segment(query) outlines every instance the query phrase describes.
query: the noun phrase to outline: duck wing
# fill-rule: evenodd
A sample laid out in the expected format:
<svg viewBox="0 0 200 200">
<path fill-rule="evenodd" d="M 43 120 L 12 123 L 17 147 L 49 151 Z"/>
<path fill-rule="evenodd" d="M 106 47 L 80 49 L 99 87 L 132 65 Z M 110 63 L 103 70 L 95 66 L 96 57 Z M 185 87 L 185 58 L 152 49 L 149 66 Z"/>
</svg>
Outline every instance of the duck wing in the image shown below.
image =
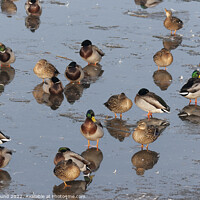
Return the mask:
<svg viewBox="0 0 200 200">
<path fill-rule="evenodd" d="M 96 46 L 94 45 L 92 45 L 92 48 L 98 52 L 101 56 L 104 56 L 105 54 L 103 51 Z"/>
</svg>

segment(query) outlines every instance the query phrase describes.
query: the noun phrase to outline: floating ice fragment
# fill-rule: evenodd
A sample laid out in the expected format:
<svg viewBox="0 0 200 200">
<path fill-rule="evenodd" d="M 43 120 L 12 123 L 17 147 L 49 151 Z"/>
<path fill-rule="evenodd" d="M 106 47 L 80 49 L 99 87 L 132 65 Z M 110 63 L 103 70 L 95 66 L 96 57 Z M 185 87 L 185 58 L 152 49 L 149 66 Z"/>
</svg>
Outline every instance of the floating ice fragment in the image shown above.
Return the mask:
<svg viewBox="0 0 200 200">
<path fill-rule="evenodd" d="M 116 169 L 112 172 L 115 174 L 116 174 L 117 170 Z"/>
<path fill-rule="evenodd" d="M 159 174 L 159 171 L 154 172 L 157 174 Z"/>
</svg>

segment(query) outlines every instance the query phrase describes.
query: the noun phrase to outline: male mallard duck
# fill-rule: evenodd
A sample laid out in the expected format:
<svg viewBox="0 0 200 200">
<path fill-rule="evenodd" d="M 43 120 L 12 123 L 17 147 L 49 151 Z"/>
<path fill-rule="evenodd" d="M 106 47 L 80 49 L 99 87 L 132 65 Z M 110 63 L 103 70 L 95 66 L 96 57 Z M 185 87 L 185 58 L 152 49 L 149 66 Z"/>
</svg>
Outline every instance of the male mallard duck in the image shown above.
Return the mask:
<svg viewBox="0 0 200 200">
<path fill-rule="evenodd" d="M 98 48 L 97 46 L 91 44 L 93 43 L 89 40 L 84 40 L 81 44 L 82 47 L 81 48 L 79 53 L 80 53 L 81 58 L 87 62 L 89 63 L 87 64 L 93 64 L 95 65 L 100 62 L 103 56 L 105 55 L 103 51 Z"/>
<path fill-rule="evenodd" d="M 166 18 L 164 22 L 165 29 L 166 28 L 170 30 L 171 30 L 171 34 L 172 36 L 172 31 L 174 31 L 174 35 L 175 35 L 177 30 L 181 29 L 183 26 L 183 22 L 179 19 L 175 17 L 172 16 L 172 12 L 169 10 L 165 9 L 166 14 Z"/>
<path fill-rule="evenodd" d="M 54 160 L 54 164 L 57 165 L 60 161 L 64 160 L 68 160 L 70 159 L 80 168 L 80 172 L 81 171 L 85 174 L 91 173 L 89 172 L 91 171 L 89 167 L 88 167 L 90 164 L 90 162 L 85 159 L 80 155 L 70 150 L 70 149 L 66 147 L 62 147 L 60 148 L 59 148 L 58 152 L 55 157 Z"/>
<path fill-rule="evenodd" d="M 167 49 L 163 48 L 161 50 L 156 53 L 153 57 L 153 59 L 157 66 L 158 66 L 158 71 L 159 69 L 159 67 L 165 67 L 165 71 L 166 69 L 166 67 L 170 65 L 171 65 L 171 64 L 173 61 L 173 57 L 171 53 Z"/>
<path fill-rule="evenodd" d="M 147 123 L 143 121 L 144 122 L 139 122 L 137 127 L 134 131 L 132 135 L 133 138 L 136 142 L 141 144 L 141 148 L 143 148 L 143 145 L 146 144 L 146 149 L 148 149 L 148 145 L 153 142 L 158 138 L 160 134 L 157 129 L 153 126 L 147 126 Z"/>
<path fill-rule="evenodd" d="M 115 118 L 117 118 L 117 114 L 115 113 L 120 113 L 120 118 L 122 118 L 122 113 L 126 112 L 131 109 L 131 108 L 133 104 L 131 100 L 123 93 L 115 95 L 114 95 L 109 98 L 107 102 L 104 103 L 104 104 L 110 111 L 114 112 L 115 116 Z"/>
<path fill-rule="evenodd" d="M 87 139 L 88 139 L 88 149 L 90 145 L 90 140 L 94 141 L 98 141 L 97 142 L 96 146 L 98 151 L 98 147 L 99 139 L 103 137 L 104 134 L 103 127 L 100 122 L 97 122 L 95 118 L 95 115 L 93 110 L 88 110 L 86 114 L 86 119 L 84 123 L 81 126 L 80 130 L 83 136 Z"/>
<path fill-rule="evenodd" d="M 151 115 L 152 118 L 152 113 L 161 113 L 165 112 L 169 113 L 170 109 L 170 108 L 161 97 L 157 96 L 155 93 L 151 92 L 145 88 L 141 88 L 143 89 L 140 89 L 134 100 L 135 104 L 140 108 L 143 110 L 148 112 L 148 119 Z"/>
<path fill-rule="evenodd" d="M 61 94 L 64 90 L 62 83 L 57 77 L 52 77 L 52 78 L 45 80 L 44 84 L 43 85 L 43 90 L 44 92 L 49 94 L 53 94 L 58 95 L 56 94 Z"/>
<path fill-rule="evenodd" d="M 194 70 L 192 74 L 192 78 L 200 78 L 200 71 L 196 70 Z"/>
<path fill-rule="evenodd" d="M 163 1 L 161 0 L 135 0 L 135 4 L 138 5 L 142 6 L 140 7 L 144 9 L 145 9 L 149 8 L 154 7 Z"/>
<path fill-rule="evenodd" d="M 67 185 L 66 181 L 72 181 L 76 179 L 78 176 L 79 178 L 80 173 L 80 169 L 77 164 L 72 161 L 72 159 L 68 159 L 70 160 L 63 160 L 61 161 L 55 166 L 54 171 L 55 176 L 56 176 L 60 179 L 64 181 L 65 187 L 70 187 L 70 185 Z"/>
<path fill-rule="evenodd" d="M 40 16 L 42 12 L 42 8 L 40 2 L 39 4 L 39 0 L 27 0 L 25 4 L 25 8 L 27 15 L 29 15 Z"/>
<path fill-rule="evenodd" d="M 38 77 L 43 79 L 43 83 L 44 81 L 44 79 L 47 78 L 51 78 L 58 75 L 59 73 L 57 69 L 50 63 L 46 60 L 44 59 L 42 59 L 38 61 L 35 66 L 33 70 L 34 72 Z"/>
<path fill-rule="evenodd" d="M 0 168 L 3 168 L 7 166 L 11 159 L 12 153 L 12 151 L 4 147 L 0 146 Z"/>
<path fill-rule="evenodd" d="M 80 65 L 79 64 L 78 66 L 76 62 L 71 62 L 67 67 L 65 71 L 65 77 L 71 82 L 76 82 L 80 83 L 80 82 L 84 77 L 84 73 Z"/>
<path fill-rule="evenodd" d="M 15 62 L 15 57 L 14 53 L 11 48 L 5 46 L 4 44 L 0 43 L 0 63 L 1 67 L 4 66 L 9 66 L 10 68 L 10 64 Z"/>
<path fill-rule="evenodd" d="M 0 131 L 0 144 L 7 142 L 11 140 L 10 137 L 5 135 Z"/>
<path fill-rule="evenodd" d="M 190 78 L 186 84 L 184 85 L 183 86 L 180 91 L 179 94 L 185 97 L 186 98 L 190 99 L 190 103 L 191 103 L 191 99 L 195 99 L 195 105 L 197 105 L 197 98 L 200 97 L 200 78 Z M 194 77 L 196 73 L 194 73 L 193 75 Z"/>
</svg>

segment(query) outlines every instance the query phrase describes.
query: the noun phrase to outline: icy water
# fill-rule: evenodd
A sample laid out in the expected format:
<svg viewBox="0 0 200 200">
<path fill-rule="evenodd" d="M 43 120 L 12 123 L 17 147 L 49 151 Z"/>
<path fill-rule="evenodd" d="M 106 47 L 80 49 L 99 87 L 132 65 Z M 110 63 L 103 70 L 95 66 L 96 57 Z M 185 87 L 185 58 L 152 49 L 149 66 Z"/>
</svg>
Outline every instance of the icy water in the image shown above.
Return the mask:
<svg viewBox="0 0 200 200">
<path fill-rule="evenodd" d="M 1 123 L 1 130 L 13 139 L 9 142 L 2 145 L 14 151 L 12 159 L 4 172 L 0 172 L 0 198 L 49 199 L 135 199 L 200 199 L 199 167 L 200 163 L 199 151 L 200 141 L 200 117 L 197 105 L 195 109 L 197 114 L 192 116 L 182 118 L 177 115 L 190 101 L 177 94 L 181 87 L 191 76 L 192 72 L 199 67 L 200 41 L 199 20 L 200 16 L 199 1 L 166 0 L 151 8 L 143 9 L 133 1 L 123 0 L 91 1 L 87 0 L 61 1 L 51 1 L 47 0 L 42 2 L 43 11 L 39 19 L 35 20 L 35 29 L 33 33 L 27 23 L 28 19 L 24 7 L 25 1 L 14 1 L 18 11 L 9 18 L 6 13 L 0 12 L 1 42 L 12 48 L 16 56 L 16 60 L 8 74 L 9 79 L 6 83 L 5 88 L 0 97 Z M 138 121 L 146 118 L 146 113 L 140 109 L 134 104 L 131 110 L 124 114 L 122 120 L 114 119 L 114 114 L 103 105 L 111 95 L 123 92 L 133 100 L 138 91 L 143 87 L 147 88 L 162 97 L 171 108 L 170 114 L 154 114 L 153 116 L 159 119 L 168 121 L 170 125 L 165 128 L 158 140 L 149 145 L 149 151 L 141 151 L 140 147 L 132 138 L 132 133 Z M 89 156 L 96 164 L 96 170 L 92 181 L 88 186 L 81 174 L 77 180 L 71 184 L 75 186 L 64 190 L 62 181 L 53 174 L 54 165 L 53 160 L 57 151 L 60 146 L 66 146 L 75 152 Z M 65 67 L 71 62 L 55 56 L 64 56 L 76 61 L 84 68 L 88 64 L 79 57 L 80 44 L 84 39 L 89 39 L 103 50 L 106 54 L 90 79 L 86 84 L 71 86 L 64 76 Z M 54 99 L 44 96 L 41 90 L 41 80 L 33 72 L 33 68 L 38 60 L 43 58 L 54 64 L 61 73 L 58 77 L 66 88 L 63 96 Z M 87 151 L 87 140 L 80 134 L 80 127 L 85 119 L 85 114 L 88 109 L 93 109 L 97 118 L 101 121 L 104 127 L 104 137 L 100 140 L 98 153 L 92 149 Z M 163 45 L 170 47 L 175 61 L 167 68 L 167 83 L 159 82 L 157 67 L 153 61 L 153 55 L 163 47 Z M 170 37 L 170 31 L 164 28 L 163 23 L 165 17 L 164 8 L 171 9 L 174 15 L 180 18 L 184 23 L 184 27 L 178 31 L 176 38 Z M 92 70 L 88 66 L 85 70 Z M 136 169 L 142 168 L 143 172 Z"/>
</svg>

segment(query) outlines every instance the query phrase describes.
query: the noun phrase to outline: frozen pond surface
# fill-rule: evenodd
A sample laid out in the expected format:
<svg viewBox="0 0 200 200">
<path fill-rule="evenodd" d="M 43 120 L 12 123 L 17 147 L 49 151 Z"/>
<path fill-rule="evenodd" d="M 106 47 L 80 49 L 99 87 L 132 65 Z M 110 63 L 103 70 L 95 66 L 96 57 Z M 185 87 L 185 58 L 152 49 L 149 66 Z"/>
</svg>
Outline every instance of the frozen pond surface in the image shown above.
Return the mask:
<svg viewBox="0 0 200 200">
<path fill-rule="evenodd" d="M 199 67 L 200 41 L 199 20 L 200 16 L 199 1 L 166 0 L 151 8 L 143 9 L 133 1 L 108 0 L 100 1 L 79 0 L 71 1 L 46 1 L 42 2 L 43 11 L 36 30 L 32 32 L 24 25 L 27 17 L 24 7 L 25 1 L 15 1 L 17 8 L 16 14 L 10 17 L 0 12 L 1 42 L 12 48 L 16 55 L 16 60 L 13 64 L 9 74 L 11 81 L 6 86 L 0 97 L 1 121 L 1 131 L 10 136 L 13 140 L 3 145 L 4 146 L 15 151 L 9 164 L 5 169 L 8 172 L 0 172 L 1 181 L 0 186 L 1 195 L 8 195 L 9 199 L 15 195 L 19 195 L 26 199 L 40 199 L 44 196 L 57 199 L 55 195 L 68 195 L 69 199 L 73 199 L 71 195 L 82 195 L 77 198 L 95 199 L 200 199 L 199 167 L 200 163 L 200 116 L 181 118 L 177 115 L 190 101 L 177 94 L 181 87 L 191 76 L 192 72 Z M 104 127 L 104 135 L 99 144 L 100 151 L 97 162 L 99 167 L 94 173 L 93 181 L 87 186 L 81 173 L 75 190 L 62 190 L 62 186 L 58 187 L 63 182 L 53 175 L 54 166 L 53 159 L 59 147 L 66 146 L 80 154 L 87 150 L 87 142 L 80 132 L 80 126 L 85 118 L 85 114 L 88 109 L 94 109 L 97 119 L 101 120 Z M 170 124 L 155 143 L 149 145 L 149 152 L 140 152 L 140 146 L 132 140 L 132 133 L 138 121 L 146 118 L 146 113 L 140 109 L 134 104 L 131 110 L 123 115 L 123 120 L 113 120 L 114 115 L 103 104 L 111 95 L 123 92 L 133 100 L 138 91 L 145 87 L 162 97 L 171 108 L 171 114 L 153 114 L 154 117 L 167 120 Z M 74 60 L 84 68 L 87 64 L 79 56 L 80 43 L 85 39 L 89 39 L 103 50 L 106 54 L 101 61 L 98 76 L 86 84 L 71 88 L 64 76 L 64 71 L 69 62 L 56 56 L 65 56 Z M 172 48 L 174 60 L 167 70 L 172 79 L 172 83 L 164 87 L 164 91 L 154 83 L 153 75 L 157 68 L 153 60 L 153 55 L 163 47 L 163 42 L 170 38 L 170 31 L 164 28 L 163 23 L 165 17 L 164 8 L 173 9 L 173 14 L 181 19 L 184 23 L 184 27 L 177 32 L 176 42 Z M 58 77 L 65 87 L 65 95 L 57 100 L 45 99 L 40 93 L 35 94 L 34 90 L 42 82 L 33 72 L 33 68 L 38 60 L 43 58 L 54 64 L 61 73 Z M 137 173 L 134 158 L 148 156 L 149 164 L 143 174 Z M 52 102 L 56 102 L 60 105 L 56 107 Z"/>
</svg>

